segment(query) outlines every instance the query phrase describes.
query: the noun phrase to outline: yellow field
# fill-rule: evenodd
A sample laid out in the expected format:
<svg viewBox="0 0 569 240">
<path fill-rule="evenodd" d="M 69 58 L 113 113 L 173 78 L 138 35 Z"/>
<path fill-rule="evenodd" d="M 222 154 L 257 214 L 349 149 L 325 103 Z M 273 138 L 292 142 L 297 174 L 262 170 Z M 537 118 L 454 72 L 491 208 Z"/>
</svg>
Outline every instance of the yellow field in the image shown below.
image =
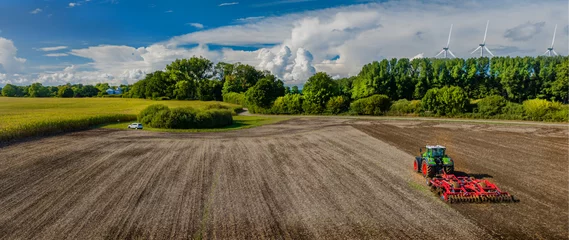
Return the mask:
<svg viewBox="0 0 569 240">
<path fill-rule="evenodd" d="M 153 104 L 164 104 L 170 107 L 184 107 L 203 108 L 209 105 L 219 103 L 223 105 L 238 107 L 236 105 L 211 101 L 212 102 L 194 101 L 156 101 L 140 99 L 110 98 L 14 98 L 0 97 L 0 141 L 59 132 L 84 129 L 95 125 L 118 121 L 132 121 L 136 119 L 136 114 L 146 107 Z"/>
</svg>

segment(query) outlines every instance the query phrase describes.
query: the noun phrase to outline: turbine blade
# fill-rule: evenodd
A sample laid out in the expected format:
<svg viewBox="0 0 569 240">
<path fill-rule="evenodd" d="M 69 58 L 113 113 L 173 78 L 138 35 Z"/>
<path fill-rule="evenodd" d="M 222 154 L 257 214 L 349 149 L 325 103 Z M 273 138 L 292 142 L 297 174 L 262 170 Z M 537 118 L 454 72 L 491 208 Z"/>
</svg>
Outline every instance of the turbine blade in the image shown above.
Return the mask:
<svg viewBox="0 0 569 240">
<path fill-rule="evenodd" d="M 551 46 L 551 48 L 553 48 L 556 34 L 557 25 L 556 23 L 554 31 L 553 38 Z"/>
<path fill-rule="evenodd" d="M 559 56 L 560 55 L 556 53 L 555 50 L 552 50 L 552 52 L 553 52 L 555 56 Z"/>
<path fill-rule="evenodd" d="M 446 47 L 448 48 L 449 46 L 452 32 L 453 24 L 451 24 L 450 31 L 449 30 L 449 35 Z"/>
<path fill-rule="evenodd" d="M 442 50 L 442 51 L 438 53 L 435 57 L 435 58 L 442 54 L 445 50 Z"/>
<path fill-rule="evenodd" d="M 449 50 L 448 49 L 448 54 L 449 52 L 451 56 L 452 55 L 455 59 L 457 57 Z"/>
<path fill-rule="evenodd" d="M 483 48 L 492 56 L 494 56 L 494 54 L 486 47 Z"/>
<path fill-rule="evenodd" d="M 479 47 L 477 48 L 473 51 L 472 52 L 471 54 L 473 54 L 481 48 L 481 46 L 477 46 Z"/>
<path fill-rule="evenodd" d="M 486 41 L 488 27 L 489 23 L 489 19 L 487 22 L 484 38 L 483 43 L 484 45 Z"/>
<path fill-rule="evenodd" d="M 543 56 L 548 55 L 546 54 L 550 51 L 548 50 L 547 49 L 543 55 L 545 55 Z"/>
</svg>

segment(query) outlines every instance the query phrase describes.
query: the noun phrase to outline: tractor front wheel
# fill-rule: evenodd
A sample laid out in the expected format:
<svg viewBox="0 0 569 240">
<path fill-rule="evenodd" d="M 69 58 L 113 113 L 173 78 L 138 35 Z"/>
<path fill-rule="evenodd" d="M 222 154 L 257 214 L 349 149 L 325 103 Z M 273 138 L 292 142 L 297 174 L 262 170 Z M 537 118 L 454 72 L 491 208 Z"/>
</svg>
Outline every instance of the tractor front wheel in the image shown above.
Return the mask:
<svg viewBox="0 0 569 240">
<path fill-rule="evenodd" d="M 427 178 L 434 177 L 436 174 L 436 166 L 434 166 L 428 165 L 426 161 L 423 161 L 422 164 L 421 170 L 424 177 L 429 177 Z"/>
</svg>

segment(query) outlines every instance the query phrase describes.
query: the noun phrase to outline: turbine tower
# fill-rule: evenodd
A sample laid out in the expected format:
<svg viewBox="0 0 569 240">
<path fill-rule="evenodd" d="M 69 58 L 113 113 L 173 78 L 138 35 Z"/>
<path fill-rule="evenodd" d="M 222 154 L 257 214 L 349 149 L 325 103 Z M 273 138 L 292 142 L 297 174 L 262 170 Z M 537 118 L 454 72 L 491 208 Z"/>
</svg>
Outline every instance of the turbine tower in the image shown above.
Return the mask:
<svg viewBox="0 0 569 240">
<path fill-rule="evenodd" d="M 488 27 L 489 23 L 489 21 L 488 19 L 485 32 L 483 41 L 480 45 L 479 43 L 478 49 L 477 47 L 471 54 L 473 54 L 477 51 L 480 50 L 480 57 L 483 57 L 484 51 L 485 49 L 491 56 L 495 56 L 490 51 L 485 45 L 487 34 Z"/>
<path fill-rule="evenodd" d="M 449 35 L 446 47 L 443 48 L 441 52 L 438 53 L 435 57 L 435 58 L 444 53 L 444 57 L 446 58 L 449 56 L 446 54 L 449 54 L 455 58 L 457 58 L 456 57 L 449 48 L 450 41 L 452 30 L 453 24 L 451 24 Z"/>
<path fill-rule="evenodd" d="M 547 48 L 547 51 L 542 55 L 544 55 L 552 56 L 552 52 L 554 56 L 555 56 L 559 55 L 555 52 L 553 46 L 554 48 L 555 37 L 556 33 L 557 25 L 555 25 L 554 34 L 553 33 L 553 38 L 552 42 L 551 47 Z"/>
</svg>

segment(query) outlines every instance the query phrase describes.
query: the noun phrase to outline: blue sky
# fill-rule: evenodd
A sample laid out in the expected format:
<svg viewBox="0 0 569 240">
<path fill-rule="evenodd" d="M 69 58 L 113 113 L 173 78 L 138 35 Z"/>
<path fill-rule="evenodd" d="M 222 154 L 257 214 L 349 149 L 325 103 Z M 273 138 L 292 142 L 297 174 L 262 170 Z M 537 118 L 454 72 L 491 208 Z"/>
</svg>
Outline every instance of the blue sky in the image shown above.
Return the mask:
<svg viewBox="0 0 569 240">
<path fill-rule="evenodd" d="M 551 42 L 554 26 L 558 25 L 555 49 L 560 54 L 567 55 L 568 3 L 562 0 L 538 1 L 455 1 L 447 0 L 425 1 L 307 0 L 239 0 L 217 1 L 88 0 L 76 1 L 44 0 L 22 1 L 0 0 L 0 87 L 6 83 L 25 84 L 41 82 L 47 85 L 74 83 L 133 83 L 149 72 L 162 69 L 174 59 L 195 56 L 204 56 L 214 61 L 243 62 L 274 73 L 290 85 L 301 84 L 316 71 L 325 71 L 334 76 L 348 76 L 356 74 L 363 64 L 384 58 L 399 57 L 433 57 L 446 42 L 450 23 L 454 24 L 451 50 L 460 57 L 471 57 L 470 53 L 481 41 L 486 21 L 491 20 L 487 45 L 496 55 L 535 56 L 543 53 Z"/>
</svg>

